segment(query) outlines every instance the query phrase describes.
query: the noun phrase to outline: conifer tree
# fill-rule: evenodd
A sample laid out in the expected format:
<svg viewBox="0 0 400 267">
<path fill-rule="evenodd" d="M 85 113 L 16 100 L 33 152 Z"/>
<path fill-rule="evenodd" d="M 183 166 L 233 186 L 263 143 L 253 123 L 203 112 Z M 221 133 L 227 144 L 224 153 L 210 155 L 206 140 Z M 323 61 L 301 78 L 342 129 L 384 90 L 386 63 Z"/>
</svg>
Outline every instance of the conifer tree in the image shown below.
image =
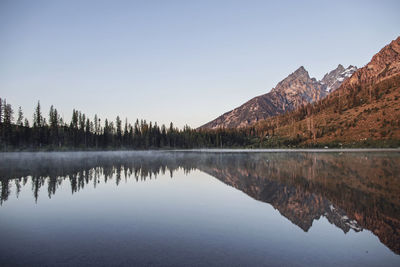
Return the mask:
<svg viewBox="0 0 400 267">
<path fill-rule="evenodd" d="M 122 139 L 122 124 L 121 120 L 119 116 L 117 116 L 116 119 L 116 126 L 117 140 L 119 146 Z"/>
<path fill-rule="evenodd" d="M 95 114 L 94 119 L 94 131 L 96 135 L 99 133 L 98 124 L 98 119 L 97 114 Z"/>
<path fill-rule="evenodd" d="M 73 110 L 71 122 L 70 124 L 71 128 L 76 129 L 74 130 L 78 129 L 78 110 L 77 112 L 74 108 Z"/>
<path fill-rule="evenodd" d="M 0 99 L 0 126 L 2 124 L 3 120 L 3 103 L 1 97 Z"/>
<path fill-rule="evenodd" d="M 124 131 L 123 136 L 123 145 L 127 145 L 128 141 L 129 134 L 128 129 L 128 120 L 126 117 L 125 119 Z"/>
<path fill-rule="evenodd" d="M 41 111 L 40 101 L 38 101 L 35 111 L 34 116 L 34 127 L 41 127 L 43 123 L 43 119 Z"/>
<path fill-rule="evenodd" d="M 11 126 L 11 124 L 13 120 L 13 112 L 11 104 L 7 104 L 6 100 L 4 100 L 3 105 L 3 114 L 4 112 L 3 118 L 3 122 L 5 126 Z"/>
<path fill-rule="evenodd" d="M 18 126 L 23 126 L 23 121 L 24 117 L 23 119 L 23 114 L 21 106 L 20 106 L 18 110 L 18 114 L 17 123 Z"/>
</svg>

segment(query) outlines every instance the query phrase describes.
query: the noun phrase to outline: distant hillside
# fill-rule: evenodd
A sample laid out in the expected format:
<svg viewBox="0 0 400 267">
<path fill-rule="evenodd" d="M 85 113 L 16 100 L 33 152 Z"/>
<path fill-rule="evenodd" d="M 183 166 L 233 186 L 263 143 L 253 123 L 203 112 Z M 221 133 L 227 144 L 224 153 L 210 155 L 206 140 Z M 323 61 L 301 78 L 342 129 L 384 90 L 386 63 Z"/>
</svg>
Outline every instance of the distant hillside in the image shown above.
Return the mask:
<svg viewBox="0 0 400 267">
<path fill-rule="evenodd" d="M 305 104 L 311 103 L 322 99 L 331 92 L 337 89 L 345 79 L 351 76 L 357 68 L 353 66 L 349 66 L 346 70 L 341 64 L 336 69 L 326 74 L 322 80 L 318 81 L 314 78 L 310 78 L 308 73 L 303 66 L 302 66 L 279 83 L 268 93 L 255 97 L 237 108 L 224 114 L 216 119 L 200 127 L 202 129 L 232 128 L 245 127 L 266 119 L 270 117 L 279 115 L 296 109 Z"/>
<path fill-rule="evenodd" d="M 255 128 L 260 136 L 268 139 L 274 136 L 295 140 L 299 143 L 357 142 L 371 140 L 387 140 L 391 139 L 400 140 L 400 36 L 374 56 L 368 64 L 354 73 L 351 77 L 344 81 L 340 87 L 326 98 L 313 104 L 306 105 L 293 112 L 274 118 L 270 118 L 257 124 Z"/>
</svg>

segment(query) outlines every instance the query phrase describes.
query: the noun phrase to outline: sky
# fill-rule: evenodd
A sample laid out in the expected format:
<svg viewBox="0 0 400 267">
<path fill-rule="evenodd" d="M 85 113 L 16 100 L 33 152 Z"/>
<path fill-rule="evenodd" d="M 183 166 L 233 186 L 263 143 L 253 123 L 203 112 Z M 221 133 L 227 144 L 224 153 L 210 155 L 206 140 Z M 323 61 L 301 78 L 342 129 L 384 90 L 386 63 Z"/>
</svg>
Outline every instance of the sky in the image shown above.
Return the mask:
<svg viewBox="0 0 400 267">
<path fill-rule="evenodd" d="M 362 67 L 384 46 L 400 35 L 400 1 L 254 1 L 250 0 L 238 1 L 87 1 L 36 1 L 0 0 L 0 97 L 4 98 L 16 108 L 21 105 L 25 116 L 32 121 L 34 107 L 39 100 L 46 116 L 51 105 L 55 106 L 65 120 L 70 121 L 72 109 L 78 109 L 92 118 L 96 115 L 113 120 L 118 115 L 133 122 L 138 118 L 165 124 L 172 122 L 179 127 L 186 125 L 197 127 L 242 104 L 251 98 L 268 92 L 281 80 L 301 66 L 307 69 L 311 77 L 321 79 L 326 72 L 336 68 L 338 64 Z"/>
</svg>

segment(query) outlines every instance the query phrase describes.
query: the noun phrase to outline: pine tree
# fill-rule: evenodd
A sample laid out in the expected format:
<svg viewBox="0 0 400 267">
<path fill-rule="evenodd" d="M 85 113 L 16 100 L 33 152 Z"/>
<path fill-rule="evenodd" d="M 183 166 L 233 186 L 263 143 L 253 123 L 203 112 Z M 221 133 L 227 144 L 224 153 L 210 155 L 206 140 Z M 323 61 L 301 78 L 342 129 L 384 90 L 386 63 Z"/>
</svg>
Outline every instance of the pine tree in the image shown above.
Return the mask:
<svg viewBox="0 0 400 267">
<path fill-rule="evenodd" d="M 85 132 L 85 145 L 88 146 L 90 136 L 91 132 L 90 120 L 88 119 L 86 119 Z"/>
<path fill-rule="evenodd" d="M 129 136 L 128 124 L 128 120 L 126 117 L 125 120 L 124 130 L 123 137 L 123 145 L 127 145 Z"/>
<path fill-rule="evenodd" d="M 79 113 L 77 110 L 73 109 L 72 118 L 71 117 L 70 127 L 70 131 L 71 133 L 73 146 L 76 147 L 78 144 L 78 127 Z"/>
<path fill-rule="evenodd" d="M 132 145 L 134 133 L 133 127 L 130 123 L 128 127 L 129 129 L 129 133 L 128 137 L 127 142 L 128 147 L 131 147 Z"/>
<path fill-rule="evenodd" d="M 77 112 L 74 108 L 73 110 L 72 117 L 70 125 L 70 127 L 76 130 L 77 128 L 78 130 L 78 110 Z"/>
<path fill-rule="evenodd" d="M 36 127 L 41 127 L 43 123 L 43 118 L 41 112 L 41 110 L 40 101 L 38 101 L 35 111 L 34 116 L 34 122 L 33 126 Z"/>
<path fill-rule="evenodd" d="M 11 125 L 13 120 L 13 113 L 12 106 L 9 104 L 7 104 L 6 100 L 4 100 L 3 105 L 3 118 L 2 131 L 3 137 L 7 145 L 11 143 L 12 135 L 12 129 Z"/>
<path fill-rule="evenodd" d="M 119 116 L 117 116 L 116 119 L 116 126 L 117 140 L 117 144 L 119 145 L 121 144 L 122 136 L 122 124 L 121 120 Z"/>
<path fill-rule="evenodd" d="M 58 127 L 59 121 L 59 116 L 57 111 L 58 110 L 54 108 L 53 105 L 51 105 L 49 113 L 49 118 L 50 128 L 55 129 Z"/>
<path fill-rule="evenodd" d="M 107 147 L 108 145 L 109 139 L 108 141 L 109 129 L 109 124 L 107 119 L 105 119 L 104 129 L 103 138 L 103 146 Z"/>
<path fill-rule="evenodd" d="M 98 124 L 98 119 L 97 114 L 95 114 L 94 119 L 94 130 L 95 134 L 98 134 L 99 133 Z"/>
<path fill-rule="evenodd" d="M 13 120 L 13 112 L 11 104 L 7 104 L 6 100 L 4 100 L 3 113 L 4 113 L 3 118 L 3 122 L 5 126 L 11 126 L 11 124 Z"/>
<path fill-rule="evenodd" d="M 22 127 L 23 125 L 23 114 L 21 106 L 20 106 L 18 110 L 18 112 L 17 125 Z"/>
<path fill-rule="evenodd" d="M 3 101 L 0 97 L 0 126 L 2 124 L 3 120 Z"/>
</svg>

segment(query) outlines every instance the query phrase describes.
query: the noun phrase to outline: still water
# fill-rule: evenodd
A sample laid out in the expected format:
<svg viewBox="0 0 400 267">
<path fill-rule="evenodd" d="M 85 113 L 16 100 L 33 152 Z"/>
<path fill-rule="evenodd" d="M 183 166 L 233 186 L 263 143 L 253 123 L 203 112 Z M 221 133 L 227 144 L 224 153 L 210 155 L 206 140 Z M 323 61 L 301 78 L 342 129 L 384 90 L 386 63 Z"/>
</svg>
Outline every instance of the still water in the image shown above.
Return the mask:
<svg viewBox="0 0 400 267">
<path fill-rule="evenodd" d="M 400 153 L 379 151 L 318 152 L 254 151 L 217 151 L 50 153 L 0 153 L 0 176 L 1 188 L 0 203 L 0 266 L 277 266 L 400 266 Z"/>
</svg>

